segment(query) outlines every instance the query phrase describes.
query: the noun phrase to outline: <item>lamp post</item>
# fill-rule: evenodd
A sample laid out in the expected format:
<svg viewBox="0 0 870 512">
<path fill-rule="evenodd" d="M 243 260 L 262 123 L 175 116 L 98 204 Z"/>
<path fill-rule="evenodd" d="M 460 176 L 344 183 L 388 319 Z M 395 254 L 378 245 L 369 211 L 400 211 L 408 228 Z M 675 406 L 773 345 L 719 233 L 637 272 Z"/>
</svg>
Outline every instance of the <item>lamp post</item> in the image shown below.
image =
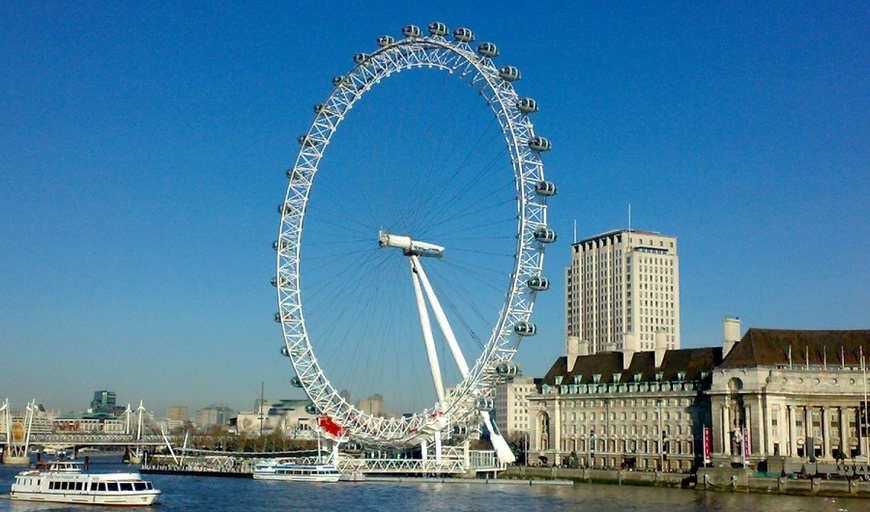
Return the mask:
<svg viewBox="0 0 870 512">
<path fill-rule="evenodd" d="M 528 458 L 529 454 L 529 452 L 530 434 L 528 430 L 525 432 L 524 443 L 524 464 L 525 466 L 529 466 Z"/>
<path fill-rule="evenodd" d="M 866 362 L 863 352 L 863 347 L 859 347 L 861 363 L 864 401 L 863 406 L 863 425 L 864 429 L 868 429 L 868 404 Z M 867 459 L 867 464 L 870 465 L 870 449 L 868 449 L 866 430 L 864 432 L 859 432 L 859 436 L 862 441 L 862 448 Z M 862 423 L 859 418 L 858 425 L 858 430 L 860 431 Z M 862 410 L 859 407 L 859 412 Z"/>
<path fill-rule="evenodd" d="M 524 410 L 524 420 L 526 428 L 525 431 L 524 456 L 524 465 L 529 467 L 529 447 L 531 439 L 531 430 L 532 425 L 528 403 L 527 401 Z"/>
<path fill-rule="evenodd" d="M 659 466 L 661 471 L 664 471 L 664 448 L 663 443 L 665 438 L 663 428 L 662 408 L 663 404 L 663 400 L 657 398 L 656 403 L 658 410 L 658 430 L 660 438 L 659 441 Z"/>
</svg>

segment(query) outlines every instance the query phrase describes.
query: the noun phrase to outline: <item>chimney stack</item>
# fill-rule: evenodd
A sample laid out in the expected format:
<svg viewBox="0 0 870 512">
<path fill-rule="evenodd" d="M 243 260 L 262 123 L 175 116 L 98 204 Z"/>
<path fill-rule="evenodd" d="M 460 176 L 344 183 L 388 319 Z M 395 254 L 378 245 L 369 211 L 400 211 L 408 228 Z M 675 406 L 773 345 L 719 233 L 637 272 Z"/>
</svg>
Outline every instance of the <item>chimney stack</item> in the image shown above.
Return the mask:
<svg viewBox="0 0 870 512">
<path fill-rule="evenodd" d="M 637 350 L 637 342 L 635 334 L 632 332 L 623 333 L 623 349 L 622 353 L 623 357 L 623 370 L 627 370 L 629 367 L 634 354 Z"/>
<path fill-rule="evenodd" d="M 728 355 L 733 348 L 740 340 L 741 323 L 738 317 L 731 318 L 725 318 L 723 322 L 723 330 L 724 334 L 723 341 L 723 359 Z"/>
<path fill-rule="evenodd" d="M 572 370 L 577 358 L 579 355 L 579 350 L 580 341 L 579 337 L 575 336 L 568 336 L 566 343 L 566 348 L 567 370 L 570 371 Z"/>
<path fill-rule="evenodd" d="M 655 332 L 655 367 L 657 368 L 661 367 L 665 353 L 667 349 L 666 332 L 663 330 L 659 330 Z"/>
</svg>

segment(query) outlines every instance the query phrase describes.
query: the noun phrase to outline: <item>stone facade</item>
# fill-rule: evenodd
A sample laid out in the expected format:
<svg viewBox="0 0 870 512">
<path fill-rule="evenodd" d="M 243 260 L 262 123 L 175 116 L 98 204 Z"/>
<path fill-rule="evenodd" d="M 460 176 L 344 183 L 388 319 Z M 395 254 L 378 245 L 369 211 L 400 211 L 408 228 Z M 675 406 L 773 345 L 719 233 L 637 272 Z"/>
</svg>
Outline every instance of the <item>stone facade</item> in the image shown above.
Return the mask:
<svg viewBox="0 0 870 512">
<path fill-rule="evenodd" d="M 863 352 L 870 347 L 870 331 L 813 331 L 749 329 L 739 342 L 734 339 L 736 319 L 726 319 L 723 347 L 675 350 L 638 351 L 626 350 L 592 354 L 574 353 L 558 358 L 544 378 L 536 380 L 535 392 L 528 398 L 531 425 L 529 429 L 531 460 L 556 465 L 601 468 L 627 467 L 685 472 L 707 462 L 717 466 L 746 466 L 766 468 L 770 457 L 792 462 L 870 464 L 870 428 L 862 416 L 870 414 L 864 405 L 870 385 Z M 704 429 L 710 429 L 710 458 L 704 459 Z"/>
<path fill-rule="evenodd" d="M 530 415 L 535 419 L 531 431 L 531 459 L 558 465 L 603 468 L 631 467 L 642 469 L 688 470 L 698 463 L 704 426 L 710 424 L 709 401 L 704 392 L 710 388 L 713 370 L 721 361 L 721 348 L 705 348 L 654 352 L 610 352 L 576 357 L 572 362 L 566 357 L 559 358 L 544 378 L 539 381 L 535 395 L 529 397 Z"/>
<path fill-rule="evenodd" d="M 866 463 L 869 447 L 867 432 L 861 429 L 861 405 L 866 400 L 868 389 L 864 352 L 870 345 L 870 331 L 810 331 L 750 329 L 714 373 L 713 385 L 708 393 L 711 399 L 714 423 L 714 455 L 719 464 L 726 463 L 755 465 L 773 455 L 822 462 L 849 461 Z"/>
<path fill-rule="evenodd" d="M 515 376 L 497 384 L 495 396 L 495 420 L 503 436 L 510 442 L 525 446 L 525 437 L 530 428 L 529 403 L 527 398 L 535 392 L 535 379 L 529 377 Z"/>
</svg>

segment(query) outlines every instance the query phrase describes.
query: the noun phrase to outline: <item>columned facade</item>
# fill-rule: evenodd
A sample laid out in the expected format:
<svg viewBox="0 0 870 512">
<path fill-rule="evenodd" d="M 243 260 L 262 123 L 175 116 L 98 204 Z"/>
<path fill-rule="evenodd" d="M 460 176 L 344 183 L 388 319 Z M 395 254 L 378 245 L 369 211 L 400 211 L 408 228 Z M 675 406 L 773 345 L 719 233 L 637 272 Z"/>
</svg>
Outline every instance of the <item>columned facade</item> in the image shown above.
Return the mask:
<svg viewBox="0 0 870 512">
<path fill-rule="evenodd" d="M 655 351 L 615 351 L 558 358 L 545 377 L 537 380 L 535 390 L 528 400 L 530 418 L 534 418 L 529 462 L 569 466 L 607 468 L 630 467 L 642 470 L 684 471 L 706 462 L 719 466 L 758 466 L 776 457 L 787 463 L 812 462 L 870 466 L 870 407 L 864 408 L 870 389 L 864 352 L 870 349 L 870 331 L 808 331 L 749 329 L 738 343 L 727 336 L 722 348 Z M 711 460 L 704 461 L 704 429 L 711 428 Z"/>
<path fill-rule="evenodd" d="M 709 393 L 714 419 L 715 439 L 713 450 L 718 463 L 755 465 L 771 456 L 780 456 L 802 461 L 867 463 L 870 452 L 870 443 L 861 428 L 861 407 L 869 387 L 863 354 L 870 338 L 870 331 L 797 331 L 750 329 L 741 341 L 714 372 L 712 386 Z"/>
</svg>

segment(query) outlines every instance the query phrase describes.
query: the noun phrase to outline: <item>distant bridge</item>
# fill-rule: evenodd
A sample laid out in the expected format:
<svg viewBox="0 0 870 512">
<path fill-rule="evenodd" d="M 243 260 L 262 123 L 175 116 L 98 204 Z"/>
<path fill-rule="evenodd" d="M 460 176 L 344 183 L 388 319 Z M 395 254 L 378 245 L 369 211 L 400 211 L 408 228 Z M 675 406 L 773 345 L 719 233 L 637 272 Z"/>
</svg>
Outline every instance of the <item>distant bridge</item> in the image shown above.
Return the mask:
<svg viewBox="0 0 870 512">
<path fill-rule="evenodd" d="M 30 434 L 28 445 L 32 446 L 53 447 L 96 446 L 162 446 L 167 443 L 162 435 L 145 435 L 138 439 L 132 434 Z M 0 445 L 5 445 L 7 442 L 5 434 L 0 434 Z M 176 441 L 171 436 L 170 442 Z"/>
<path fill-rule="evenodd" d="M 96 446 L 100 445 L 105 446 L 152 446 L 165 445 L 166 441 L 163 436 L 157 435 L 144 435 L 138 440 L 135 435 L 115 434 L 31 434 L 30 439 L 30 445 L 60 445 L 58 444 Z"/>
</svg>

